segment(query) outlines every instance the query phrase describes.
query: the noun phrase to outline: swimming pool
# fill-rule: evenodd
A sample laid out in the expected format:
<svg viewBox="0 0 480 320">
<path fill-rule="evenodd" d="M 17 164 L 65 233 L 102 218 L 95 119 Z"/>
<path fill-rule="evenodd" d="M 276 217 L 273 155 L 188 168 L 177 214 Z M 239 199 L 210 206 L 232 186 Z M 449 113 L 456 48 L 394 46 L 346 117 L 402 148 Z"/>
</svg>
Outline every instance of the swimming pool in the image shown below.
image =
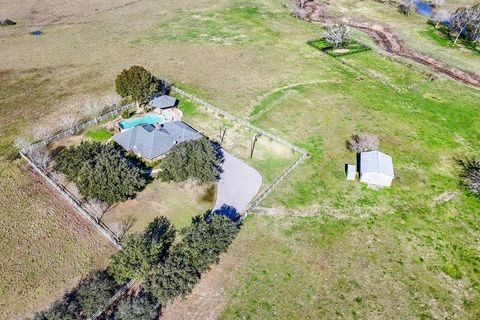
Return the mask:
<svg viewBox="0 0 480 320">
<path fill-rule="evenodd" d="M 167 121 L 163 115 L 145 115 L 147 116 L 121 121 L 118 126 L 122 129 L 130 129 L 139 125 L 146 124 L 156 125 L 157 124 L 163 124 Z"/>
</svg>

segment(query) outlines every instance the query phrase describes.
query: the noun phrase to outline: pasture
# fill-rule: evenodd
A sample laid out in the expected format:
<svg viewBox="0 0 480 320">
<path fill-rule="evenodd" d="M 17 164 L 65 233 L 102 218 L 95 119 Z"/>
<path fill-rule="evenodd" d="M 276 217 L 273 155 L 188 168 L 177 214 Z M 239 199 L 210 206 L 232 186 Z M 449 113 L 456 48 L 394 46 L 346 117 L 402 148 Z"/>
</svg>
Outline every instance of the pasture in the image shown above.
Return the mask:
<svg viewBox="0 0 480 320">
<path fill-rule="evenodd" d="M 17 29 L 1 29 L 0 72 L 0 136 L 2 184 L 0 209 L 11 214 L 3 215 L 9 241 L 25 235 L 28 245 L 2 247 L 1 252 L 6 261 L 0 278 L 6 279 L 4 272 L 13 280 L 1 286 L 0 306 L 10 314 L 23 315 L 49 303 L 84 274 L 103 263 L 109 251 L 92 249 L 93 236 L 81 241 L 80 252 L 63 245 L 77 238 L 75 228 L 51 228 L 58 225 L 57 205 L 40 182 L 25 173 L 22 162 L 14 159 L 12 143 L 16 135 L 31 136 L 36 125 L 50 126 L 63 113 L 78 111 L 79 106 L 73 103 L 113 92 L 113 79 L 122 69 L 139 64 L 206 100 L 307 149 L 310 156 L 266 201 L 263 208 L 247 220 L 238 238 L 217 267 L 219 280 L 210 285 L 211 292 L 225 292 L 226 296 L 210 297 L 222 319 L 247 318 L 390 318 L 478 318 L 480 314 L 478 239 L 480 220 L 480 202 L 459 187 L 454 157 L 479 151 L 480 132 L 479 91 L 440 76 L 433 82 L 421 66 L 408 67 L 371 51 L 333 58 L 308 45 L 307 41 L 322 36 L 321 26 L 300 21 L 291 17 L 281 3 L 272 0 L 178 1 L 144 0 L 121 7 L 113 0 L 110 7 L 62 18 L 55 22 L 40 19 L 32 26 L 20 21 Z M 410 45 L 450 64 L 479 73 L 479 57 L 472 52 L 442 46 L 426 34 L 426 19 L 415 15 L 405 18 L 393 7 L 372 1 L 341 0 L 329 8 L 333 14 L 345 14 L 357 19 L 387 22 Z M 343 165 L 354 162 L 356 157 L 345 148 L 345 141 L 351 134 L 368 131 L 381 137 L 380 149 L 393 156 L 397 177 L 391 189 L 375 191 L 357 183 L 344 180 Z M 268 180 L 283 169 L 284 161 L 266 155 L 255 163 Z M 32 264 L 31 256 L 21 252 L 34 245 L 39 247 L 38 253 L 50 268 L 38 264 L 37 275 L 26 281 L 30 268 L 17 267 Z M 193 106 L 185 106 L 186 120 L 202 119 Z M 210 307 L 197 299 L 188 310 L 194 314 Z M 354 32 L 355 40 L 376 47 L 366 35 Z M 34 38 L 28 33 L 33 26 L 45 32 Z M 12 201 L 20 189 L 25 196 Z M 221 118 L 212 129 L 217 134 Z M 17 228 L 22 218 L 24 228 Z M 48 236 L 32 237 L 37 233 Z"/>
</svg>

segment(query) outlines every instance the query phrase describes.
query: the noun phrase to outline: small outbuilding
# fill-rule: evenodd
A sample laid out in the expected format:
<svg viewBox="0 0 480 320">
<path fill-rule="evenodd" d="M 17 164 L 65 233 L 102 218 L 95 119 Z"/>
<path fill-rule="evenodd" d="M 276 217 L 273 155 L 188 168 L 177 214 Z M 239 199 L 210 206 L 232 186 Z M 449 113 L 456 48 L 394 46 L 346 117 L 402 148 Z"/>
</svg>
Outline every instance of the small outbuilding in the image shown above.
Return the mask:
<svg viewBox="0 0 480 320">
<path fill-rule="evenodd" d="M 166 95 L 163 95 L 156 97 L 149 102 L 149 106 L 155 109 L 160 109 L 160 110 L 177 107 L 179 103 L 179 100 L 173 97 Z"/>
<path fill-rule="evenodd" d="M 346 179 L 350 181 L 354 181 L 356 177 L 356 166 L 351 164 L 346 164 L 345 167 Z"/>
<path fill-rule="evenodd" d="M 391 186 L 392 181 L 394 178 L 393 162 L 390 156 L 378 151 L 360 152 L 358 167 L 359 165 L 360 182 L 366 183 L 372 185 L 382 187 L 387 187 Z"/>
</svg>

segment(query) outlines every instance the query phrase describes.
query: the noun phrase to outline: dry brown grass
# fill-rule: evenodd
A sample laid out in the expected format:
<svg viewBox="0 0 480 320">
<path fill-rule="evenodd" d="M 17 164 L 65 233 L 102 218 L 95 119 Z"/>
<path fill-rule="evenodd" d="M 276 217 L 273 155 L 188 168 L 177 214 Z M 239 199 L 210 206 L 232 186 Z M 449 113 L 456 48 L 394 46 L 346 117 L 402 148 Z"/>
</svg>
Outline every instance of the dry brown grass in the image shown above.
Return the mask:
<svg viewBox="0 0 480 320">
<path fill-rule="evenodd" d="M 55 195 L 41 178 L 32 173 L 24 166 L 19 167 L 15 164 L 6 164 L 2 162 L 0 166 L 0 207 L 2 211 L 0 218 L 0 227 L 2 234 L 0 244 L 0 264 L 1 268 L 0 287 L 0 299 L 1 319 L 23 319 L 27 315 L 47 306 L 52 301 L 68 290 L 90 270 L 104 266 L 106 258 L 115 251 L 91 226 L 78 215 L 64 199 Z"/>
</svg>

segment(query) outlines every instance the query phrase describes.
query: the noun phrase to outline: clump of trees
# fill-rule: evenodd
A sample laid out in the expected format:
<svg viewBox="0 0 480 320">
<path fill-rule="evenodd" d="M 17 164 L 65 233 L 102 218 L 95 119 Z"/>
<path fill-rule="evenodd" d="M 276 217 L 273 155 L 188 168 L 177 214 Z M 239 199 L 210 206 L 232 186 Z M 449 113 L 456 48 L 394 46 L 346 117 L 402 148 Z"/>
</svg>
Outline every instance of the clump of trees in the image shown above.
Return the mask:
<svg viewBox="0 0 480 320">
<path fill-rule="evenodd" d="M 148 226 L 144 233 L 126 236 L 122 243 L 122 250 L 113 255 L 109 260 L 108 271 L 119 285 L 137 277 L 147 276 L 153 266 L 162 262 L 166 256 L 169 249 L 175 238 L 176 231 L 167 218 L 163 217 L 158 217 Z"/>
<path fill-rule="evenodd" d="M 347 142 L 347 145 L 348 149 L 354 152 L 358 153 L 363 152 L 374 151 L 378 149 L 379 145 L 379 141 L 378 137 L 372 134 L 368 133 L 360 133 L 362 134 L 357 134 L 352 136 Z"/>
<path fill-rule="evenodd" d="M 324 34 L 324 40 L 334 47 L 338 47 L 343 45 L 347 43 L 351 40 L 351 32 L 349 28 L 344 24 L 340 23 L 336 23 L 328 26 L 326 31 Z"/>
<path fill-rule="evenodd" d="M 83 197 L 87 199 L 97 199 L 108 204 L 112 204 L 118 202 L 134 197 L 138 191 L 146 185 L 146 179 L 142 172 L 137 168 L 129 166 L 118 151 L 112 145 L 104 145 L 97 142 L 82 142 L 80 145 L 67 148 L 59 153 L 55 159 L 54 170 L 65 174 L 68 180 L 76 183 L 79 190 Z"/>
<path fill-rule="evenodd" d="M 179 182 L 189 180 L 193 180 L 202 183 L 215 182 L 220 174 L 220 166 L 223 156 L 218 145 L 205 138 L 182 142 L 174 146 L 166 156 L 160 163 L 160 170 L 159 177 L 164 181 L 171 182 L 169 181 Z"/>
<path fill-rule="evenodd" d="M 68 320 L 87 319 L 92 315 L 110 299 L 115 293 L 118 288 L 113 278 L 105 271 L 95 271 L 90 274 L 78 284 L 76 288 L 59 300 L 54 303 L 48 310 L 38 313 L 34 316 L 34 320 L 55 320 L 57 319 Z"/>
<path fill-rule="evenodd" d="M 225 252 L 239 231 L 238 226 L 230 219 L 223 215 L 208 212 L 204 215 L 198 216 L 193 219 L 191 225 L 182 231 L 183 240 L 173 246 L 171 251 L 164 263 L 157 266 L 148 278 L 146 282 L 146 291 L 151 292 L 161 305 L 165 305 L 178 297 L 183 297 L 190 292 L 199 279 L 202 273 L 209 269 L 210 265 L 218 262 L 220 254 Z"/>
<path fill-rule="evenodd" d="M 460 176 L 462 180 L 463 185 L 471 192 L 480 198 L 480 157 L 472 157 L 464 159 L 458 159 L 457 162 L 461 169 Z"/>
<path fill-rule="evenodd" d="M 154 76 L 142 66 L 133 66 L 128 69 L 123 70 L 117 77 L 115 83 L 117 93 L 123 98 L 130 98 L 139 104 L 144 102 L 155 94 L 159 93 L 163 94 L 168 92 L 169 86 L 165 80 L 158 79 Z"/>
</svg>

